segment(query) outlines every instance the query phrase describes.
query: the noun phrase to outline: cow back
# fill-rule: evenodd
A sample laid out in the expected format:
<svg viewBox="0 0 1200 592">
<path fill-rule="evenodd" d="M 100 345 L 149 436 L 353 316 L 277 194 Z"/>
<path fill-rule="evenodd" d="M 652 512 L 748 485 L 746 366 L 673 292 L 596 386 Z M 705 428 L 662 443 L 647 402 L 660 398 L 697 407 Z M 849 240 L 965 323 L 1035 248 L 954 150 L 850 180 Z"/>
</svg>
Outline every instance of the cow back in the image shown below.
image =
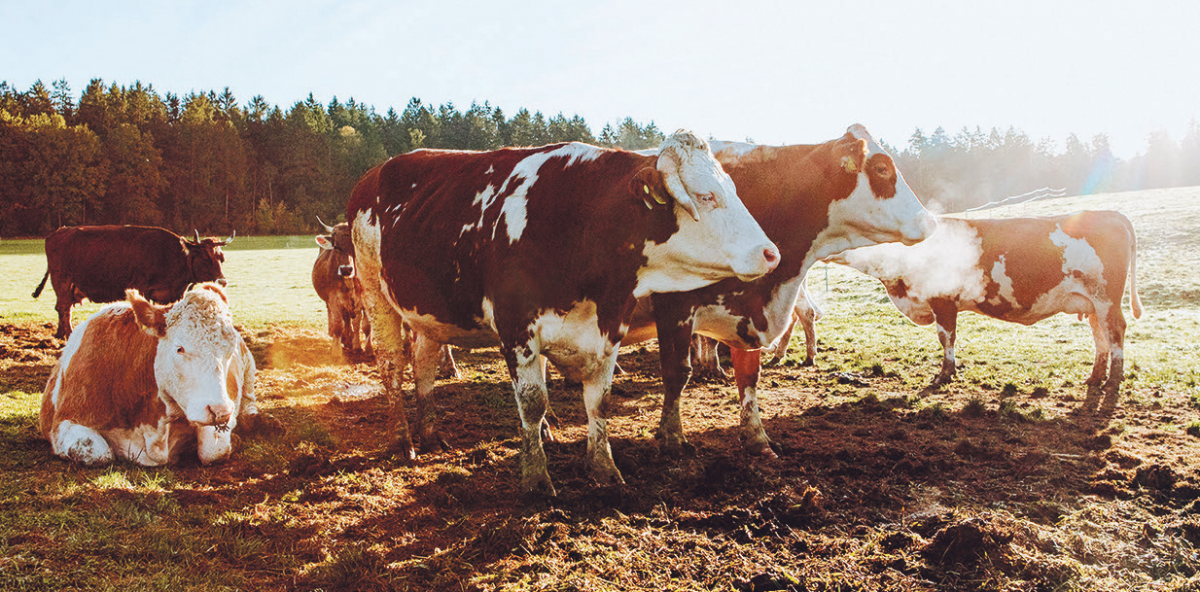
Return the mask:
<svg viewBox="0 0 1200 592">
<path fill-rule="evenodd" d="M 161 302 L 177 300 L 193 280 L 188 261 L 188 251 L 181 238 L 162 228 L 127 226 L 86 226 L 60 229 L 47 237 L 45 247 L 51 276 L 69 280 L 79 292 L 94 302 L 113 302 L 125 300 L 125 289 L 134 288 Z"/>
</svg>

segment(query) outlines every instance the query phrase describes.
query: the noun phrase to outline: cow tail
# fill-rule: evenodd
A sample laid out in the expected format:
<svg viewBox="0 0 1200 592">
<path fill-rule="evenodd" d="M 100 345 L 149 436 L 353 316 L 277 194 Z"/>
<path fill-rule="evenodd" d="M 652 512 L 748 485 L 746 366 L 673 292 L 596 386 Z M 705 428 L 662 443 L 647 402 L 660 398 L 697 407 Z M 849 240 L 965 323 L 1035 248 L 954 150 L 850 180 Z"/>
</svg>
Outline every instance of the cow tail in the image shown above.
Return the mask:
<svg viewBox="0 0 1200 592">
<path fill-rule="evenodd" d="M 1131 238 L 1130 247 L 1129 281 L 1131 296 L 1131 306 L 1133 317 L 1136 319 L 1140 318 L 1143 312 L 1143 308 L 1137 288 L 1136 273 L 1136 251 L 1137 241 L 1135 233 L 1131 223 L 1127 221 Z"/>
<path fill-rule="evenodd" d="M 36 288 L 32 294 L 32 298 L 36 299 L 40 296 L 48 279 L 50 275 L 50 271 L 49 268 L 40 283 Z"/>
</svg>

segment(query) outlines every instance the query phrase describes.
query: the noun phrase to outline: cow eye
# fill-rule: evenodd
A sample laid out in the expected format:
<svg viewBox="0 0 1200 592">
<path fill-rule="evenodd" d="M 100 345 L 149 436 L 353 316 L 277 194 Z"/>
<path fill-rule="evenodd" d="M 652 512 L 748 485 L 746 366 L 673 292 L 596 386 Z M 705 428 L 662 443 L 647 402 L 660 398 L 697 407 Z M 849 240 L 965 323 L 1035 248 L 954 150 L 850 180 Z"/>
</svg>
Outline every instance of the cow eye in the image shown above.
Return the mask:
<svg viewBox="0 0 1200 592">
<path fill-rule="evenodd" d="M 177 346 L 176 351 L 179 354 L 184 354 L 186 349 L 182 346 Z"/>
<path fill-rule="evenodd" d="M 714 206 L 716 205 L 716 198 L 714 193 L 710 192 L 708 193 L 702 193 L 697 196 L 698 200 L 705 205 Z"/>
</svg>

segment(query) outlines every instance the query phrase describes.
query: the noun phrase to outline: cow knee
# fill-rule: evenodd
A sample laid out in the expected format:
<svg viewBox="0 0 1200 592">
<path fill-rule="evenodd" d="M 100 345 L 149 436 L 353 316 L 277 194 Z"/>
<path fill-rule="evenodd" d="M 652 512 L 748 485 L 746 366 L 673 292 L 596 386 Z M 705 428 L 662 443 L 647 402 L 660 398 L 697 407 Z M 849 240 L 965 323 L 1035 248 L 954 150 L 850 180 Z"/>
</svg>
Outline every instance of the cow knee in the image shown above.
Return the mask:
<svg viewBox="0 0 1200 592">
<path fill-rule="evenodd" d="M 88 466 L 99 466 L 111 463 L 114 459 L 114 453 L 111 447 L 102 435 L 88 427 L 64 421 L 55 429 L 54 451 L 60 456 L 69 460 Z"/>
</svg>

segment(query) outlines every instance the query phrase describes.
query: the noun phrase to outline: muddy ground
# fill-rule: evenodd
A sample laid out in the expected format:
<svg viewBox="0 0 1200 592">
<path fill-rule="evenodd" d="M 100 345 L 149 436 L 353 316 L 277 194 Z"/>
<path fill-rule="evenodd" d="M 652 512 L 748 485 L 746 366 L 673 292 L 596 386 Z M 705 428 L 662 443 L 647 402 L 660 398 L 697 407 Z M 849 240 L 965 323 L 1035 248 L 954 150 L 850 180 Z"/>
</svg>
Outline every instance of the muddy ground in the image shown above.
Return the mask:
<svg viewBox="0 0 1200 592">
<path fill-rule="evenodd" d="M 659 590 L 1200 590 L 1200 480 L 1198 410 L 1186 396 L 1162 391 L 1122 397 L 1116 406 L 1086 412 L 1084 386 L 1067 384 L 1026 390 L 960 383 L 923 396 L 898 386 L 900 372 L 933 373 L 934 361 L 919 369 L 882 367 L 864 374 L 838 373 L 822 366 L 766 368 L 760 383 L 766 430 L 781 449 L 778 459 L 748 458 L 738 441 L 738 405 L 731 379 L 696 379 L 687 391 L 683 408 L 684 429 L 695 451 L 678 453 L 662 450 L 654 438 L 661 402 L 657 352 L 652 346 L 624 349 L 609 410 L 611 446 L 627 485 L 603 488 L 592 483 L 583 468 L 586 422 L 579 388 L 553 375 L 550 395 L 558 441 L 545 446 L 557 499 L 519 497 L 517 416 L 506 371 L 496 351 L 458 352 L 464 378 L 440 381 L 436 396 L 441 430 L 451 450 L 424 454 L 411 467 L 388 451 L 389 413 L 370 363 L 348 363 L 331 356 L 324 336 L 300 328 L 245 333 L 260 365 L 259 403 L 274 422 L 240 437 L 234 459 L 214 469 L 188 463 L 174 468 L 167 492 L 123 494 L 143 500 L 163 496 L 204 516 L 251 550 L 239 553 L 218 545 L 201 569 L 226 571 L 233 587 L 252 590 Z M 49 325 L 1 324 L 0 354 L 9 388 L 39 393 L 59 348 Z M 31 417 L 6 444 L 28 452 L 27 471 L 92 475 L 53 457 Z M 69 566 L 79 559 L 59 550 L 54 538 L 33 533 L 6 541 L 5 557 L 37 556 L 47 565 Z M 117 490 L 87 491 L 78 503 L 103 511 Z"/>
</svg>

